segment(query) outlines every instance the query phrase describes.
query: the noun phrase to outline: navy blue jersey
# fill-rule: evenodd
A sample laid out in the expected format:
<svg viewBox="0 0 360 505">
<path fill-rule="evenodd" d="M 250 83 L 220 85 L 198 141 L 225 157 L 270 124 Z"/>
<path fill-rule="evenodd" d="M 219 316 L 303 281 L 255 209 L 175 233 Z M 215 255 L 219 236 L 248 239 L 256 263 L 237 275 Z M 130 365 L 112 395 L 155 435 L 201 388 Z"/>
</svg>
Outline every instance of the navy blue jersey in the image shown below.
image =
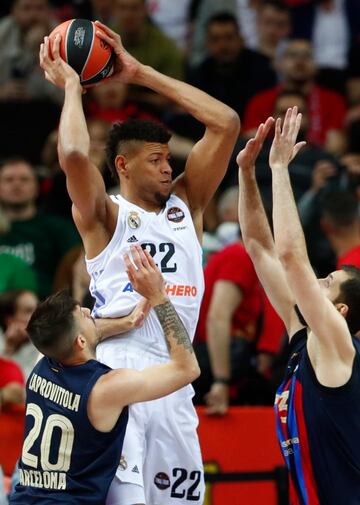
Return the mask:
<svg viewBox="0 0 360 505">
<path fill-rule="evenodd" d="M 128 408 L 123 409 L 113 430 L 107 433 L 96 430 L 92 425 L 87 414 L 87 405 L 90 393 L 96 381 L 112 369 L 94 359 L 78 366 L 64 367 L 47 358 L 42 358 L 34 368 L 27 383 L 26 413 L 23 448 L 19 467 L 20 481 L 10 500 L 10 505 L 48 505 L 53 504 L 100 505 L 104 504 L 108 490 L 119 463 L 128 417 Z"/>
<path fill-rule="evenodd" d="M 290 505 L 360 505 L 360 345 L 358 339 L 352 338 L 356 352 L 351 377 L 345 385 L 333 388 L 323 386 L 318 382 L 308 354 L 306 345 L 307 337 L 306 328 L 295 334 L 291 342 L 291 355 L 284 381 L 277 392 L 275 404 L 278 438 L 290 474 Z"/>
</svg>

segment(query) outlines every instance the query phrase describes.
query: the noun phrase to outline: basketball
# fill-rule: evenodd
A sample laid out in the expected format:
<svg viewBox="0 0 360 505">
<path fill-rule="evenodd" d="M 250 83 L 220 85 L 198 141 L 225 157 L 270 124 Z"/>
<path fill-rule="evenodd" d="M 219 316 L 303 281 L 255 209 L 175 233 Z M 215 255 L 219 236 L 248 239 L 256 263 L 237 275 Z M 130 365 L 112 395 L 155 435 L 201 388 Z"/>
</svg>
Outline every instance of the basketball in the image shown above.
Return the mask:
<svg viewBox="0 0 360 505">
<path fill-rule="evenodd" d="M 83 86 L 91 86 L 112 74 L 114 59 L 114 54 L 111 47 L 98 37 L 95 31 L 99 30 L 92 21 L 83 19 L 73 19 L 64 22 L 56 27 L 49 36 L 50 42 L 50 48 L 52 48 L 56 34 L 61 34 L 60 51 L 60 56 L 80 75 L 80 81 Z"/>
</svg>

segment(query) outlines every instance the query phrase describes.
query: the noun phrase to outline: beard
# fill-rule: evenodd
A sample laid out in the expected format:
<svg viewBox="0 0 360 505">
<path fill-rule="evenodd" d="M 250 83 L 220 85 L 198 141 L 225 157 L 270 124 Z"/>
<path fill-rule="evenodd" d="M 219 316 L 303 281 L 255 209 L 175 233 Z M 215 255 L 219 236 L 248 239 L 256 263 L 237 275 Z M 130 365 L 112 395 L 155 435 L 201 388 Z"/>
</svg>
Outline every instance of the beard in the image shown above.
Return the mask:
<svg viewBox="0 0 360 505">
<path fill-rule="evenodd" d="M 171 193 L 170 191 L 168 194 L 163 194 L 159 192 L 155 192 L 154 196 L 156 203 L 162 207 L 164 207 L 168 200 L 169 200 Z"/>
<path fill-rule="evenodd" d="M 18 202 L 14 203 L 10 202 L 2 202 L 2 205 L 3 209 L 8 210 L 15 212 L 19 212 L 22 211 L 28 207 L 31 202 L 27 201 L 23 202 Z"/>
</svg>

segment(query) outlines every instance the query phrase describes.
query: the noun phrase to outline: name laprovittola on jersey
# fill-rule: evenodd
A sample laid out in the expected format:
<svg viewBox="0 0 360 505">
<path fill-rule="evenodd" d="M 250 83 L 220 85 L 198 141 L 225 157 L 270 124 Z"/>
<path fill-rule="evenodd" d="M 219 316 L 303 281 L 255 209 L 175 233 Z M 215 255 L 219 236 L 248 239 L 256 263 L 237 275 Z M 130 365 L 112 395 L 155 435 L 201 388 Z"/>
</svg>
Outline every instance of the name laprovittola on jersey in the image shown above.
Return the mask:
<svg viewBox="0 0 360 505">
<path fill-rule="evenodd" d="M 164 208 L 158 213 L 145 211 L 118 195 L 112 199 L 119 205 L 119 213 L 115 232 L 109 244 L 97 257 L 86 261 L 88 271 L 91 277 L 90 290 L 95 300 L 94 315 L 98 317 L 117 317 L 129 314 L 141 298 L 133 289 L 126 273 L 123 258 L 124 252 L 129 252 L 131 244 L 138 243 L 153 256 L 166 281 L 166 290 L 189 334 L 193 338 L 204 288 L 202 264 L 202 252 L 189 210 L 183 201 L 174 195 L 170 197 Z M 116 339 L 116 345 L 129 347 L 165 358 L 168 354 L 161 327 L 154 312 L 151 310 L 142 328 L 130 331 L 120 339 Z M 110 342 L 105 342 L 99 346 L 114 345 L 115 339 Z"/>
</svg>

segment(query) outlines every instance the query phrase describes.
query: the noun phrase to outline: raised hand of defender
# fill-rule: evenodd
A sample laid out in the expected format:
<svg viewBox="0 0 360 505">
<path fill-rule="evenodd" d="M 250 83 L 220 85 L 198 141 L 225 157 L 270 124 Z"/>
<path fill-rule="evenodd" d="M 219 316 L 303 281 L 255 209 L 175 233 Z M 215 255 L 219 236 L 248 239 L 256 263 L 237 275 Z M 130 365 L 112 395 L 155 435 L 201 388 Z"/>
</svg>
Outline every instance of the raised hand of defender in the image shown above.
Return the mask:
<svg viewBox="0 0 360 505">
<path fill-rule="evenodd" d="M 277 118 L 275 125 L 275 134 L 269 156 L 269 162 L 271 169 L 287 167 L 288 165 L 306 143 L 307 142 L 302 142 L 296 143 L 297 137 L 301 126 L 302 114 L 297 112 L 298 110 L 296 106 L 287 110 L 282 128 L 281 127 L 281 119 Z"/>
<path fill-rule="evenodd" d="M 64 89 L 67 81 L 72 80 L 80 84 L 80 80 L 79 76 L 74 69 L 63 60 L 60 55 L 60 48 L 61 34 L 56 34 L 52 48 L 50 50 L 50 42 L 49 37 L 44 37 L 44 43 L 41 43 L 39 55 L 41 68 L 44 70 L 46 79 L 59 88 Z"/>
<path fill-rule="evenodd" d="M 274 122 L 274 118 L 270 117 L 264 123 L 260 124 L 254 138 L 249 139 L 245 147 L 239 153 L 236 159 L 239 169 L 246 170 L 252 169 L 255 167 L 255 163 L 260 151 L 267 136 Z"/>
<path fill-rule="evenodd" d="M 134 79 L 141 65 L 137 60 L 126 51 L 122 44 L 120 35 L 115 32 L 99 21 L 95 21 L 96 27 L 99 28 L 96 33 L 103 41 L 112 47 L 116 57 L 116 61 L 113 75 L 105 80 L 118 80 L 125 83 L 135 83 Z"/>
<path fill-rule="evenodd" d="M 155 305 L 159 303 L 163 303 L 167 297 L 165 289 L 165 281 L 151 256 L 147 251 L 142 249 L 138 244 L 130 248 L 131 252 L 132 262 L 128 254 L 124 254 L 124 260 L 126 267 L 126 271 L 133 288 L 141 295 L 149 301 L 151 305 Z"/>
</svg>

